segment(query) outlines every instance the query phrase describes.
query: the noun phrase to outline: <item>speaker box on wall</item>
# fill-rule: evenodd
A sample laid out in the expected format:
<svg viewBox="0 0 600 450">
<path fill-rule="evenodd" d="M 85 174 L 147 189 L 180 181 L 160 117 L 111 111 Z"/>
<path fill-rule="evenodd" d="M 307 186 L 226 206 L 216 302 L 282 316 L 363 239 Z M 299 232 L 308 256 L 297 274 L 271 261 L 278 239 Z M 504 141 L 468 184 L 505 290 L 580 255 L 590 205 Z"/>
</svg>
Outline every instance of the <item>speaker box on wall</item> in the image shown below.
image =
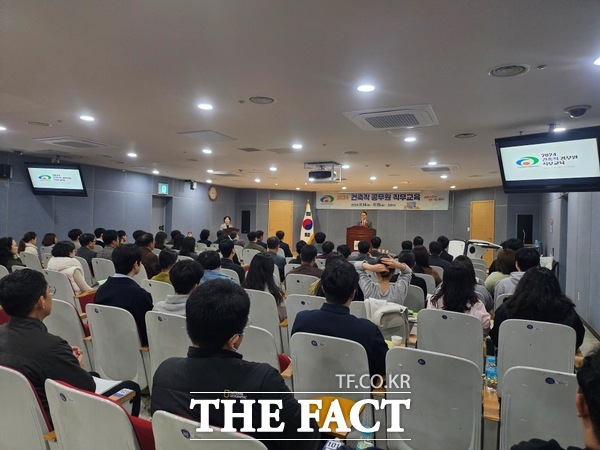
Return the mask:
<svg viewBox="0 0 600 450">
<path fill-rule="evenodd" d="M 242 233 L 246 234 L 250 232 L 251 211 L 247 210 L 242 210 L 241 213 L 241 233 Z"/>
<path fill-rule="evenodd" d="M 12 177 L 12 165 L 8 164 L 0 164 L 0 179 L 11 179 Z"/>
</svg>

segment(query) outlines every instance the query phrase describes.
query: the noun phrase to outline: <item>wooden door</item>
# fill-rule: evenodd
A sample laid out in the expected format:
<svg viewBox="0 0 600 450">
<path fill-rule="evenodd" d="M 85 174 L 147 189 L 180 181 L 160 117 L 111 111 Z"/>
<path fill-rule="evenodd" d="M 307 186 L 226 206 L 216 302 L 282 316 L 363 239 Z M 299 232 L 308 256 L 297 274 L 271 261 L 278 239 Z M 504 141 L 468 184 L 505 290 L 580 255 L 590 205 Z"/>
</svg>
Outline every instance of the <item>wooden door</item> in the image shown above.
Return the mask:
<svg viewBox="0 0 600 450">
<path fill-rule="evenodd" d="M 483 240 L 494 243 L 495 233 L 495 204 L 494 200 L 486 200 L 482 201 L 472 201 L 470 208 L 470 239 L 474 239 Z M 489 266 L 493 260 L 493 250 L 489 250 L 482 256 L 489 268 Z"/>
<path fill-rule="evenodd" d="M 276 231 L 281 230 L 285 233 L 284 241 L 293 249 L 293 244 L 294 239 L 293 232 L 293 200 L 269 200 L 268 234 L 265 238 L 275 236 Z"/>
</svg>

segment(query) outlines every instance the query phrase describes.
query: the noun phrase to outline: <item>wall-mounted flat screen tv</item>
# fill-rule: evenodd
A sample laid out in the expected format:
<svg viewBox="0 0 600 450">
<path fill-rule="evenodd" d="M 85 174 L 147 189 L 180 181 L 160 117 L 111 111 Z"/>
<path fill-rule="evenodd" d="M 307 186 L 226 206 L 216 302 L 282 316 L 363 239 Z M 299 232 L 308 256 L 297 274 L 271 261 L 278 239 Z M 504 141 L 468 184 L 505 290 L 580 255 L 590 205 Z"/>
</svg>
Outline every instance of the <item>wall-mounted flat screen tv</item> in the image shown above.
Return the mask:
<svg viewBox="0 0 600 450">
<path fill-rule="evenodd" d="M 27 169 L 33 192 L 36 195 L 52 195 L 75 196 L 87 196 L 85 185 L 79 165 L 59 164 L 25 163 Z"/>
<path fill-rule="evenodd" d="M 557 132 L 552 132 L 521 136 L 516 136 L 496 139 L 495 141 L 504 191 L 507 193 L 572 192 L 600 191 L 600 126 Z"/>
</svg>

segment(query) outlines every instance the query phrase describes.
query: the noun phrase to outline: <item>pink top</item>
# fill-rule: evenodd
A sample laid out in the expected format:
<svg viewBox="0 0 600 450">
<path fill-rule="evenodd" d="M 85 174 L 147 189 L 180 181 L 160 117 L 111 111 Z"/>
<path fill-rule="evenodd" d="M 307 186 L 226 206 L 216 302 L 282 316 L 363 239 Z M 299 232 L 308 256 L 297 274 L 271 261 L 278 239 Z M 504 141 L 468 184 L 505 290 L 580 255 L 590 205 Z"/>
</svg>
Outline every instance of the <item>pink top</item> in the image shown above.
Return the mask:
<svg viewBox="0 0 600 450">
<path fill-rule="evenodd" d="M 478 300 L 474 305 L 472 305 L 469 311 L 466 311 L 463 313 L 471 315 L 477 318 L 482 322 L 483 330 L 484 335 L 487 335 L 490 329 L 490 314 L 486 310 L 485 306 L 482 302 Z M 427 309 L 443 309 L 444 304 L 443 301 L 443 297 L 439 297 L 435 305 L 430 301 L 427 302 Z"/>
</svg>

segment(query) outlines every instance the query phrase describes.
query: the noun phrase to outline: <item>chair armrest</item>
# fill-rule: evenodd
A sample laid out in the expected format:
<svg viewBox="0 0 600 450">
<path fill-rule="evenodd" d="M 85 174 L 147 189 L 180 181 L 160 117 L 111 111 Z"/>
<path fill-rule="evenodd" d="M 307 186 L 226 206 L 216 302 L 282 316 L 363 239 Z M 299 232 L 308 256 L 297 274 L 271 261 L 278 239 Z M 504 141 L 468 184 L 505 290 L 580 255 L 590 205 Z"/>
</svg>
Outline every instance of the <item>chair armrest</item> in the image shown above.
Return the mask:
<svg viewBox="0 0 600 450">
<path fill-rule="evenodd" d="M 92 337 L 90 336 L 83 338 L 83 341 L 86 342 L 92 342 Z"/>
<path fill-rule="evenodd" d="M 386 391 L 385 387 L 381 386 L 383 387 L 377 387 L 372 389 L 371 391 L 371 395 L 374 397 L 376 397 L 385 398 L 386 392 Z"/>
<path fill-rule="evenodd" d="M 47 433 L 43 435 L 44 440 L 48 441 L 49 442 L 57 442 L 56 433 L 56 431 L 54 430 Z"/>
<path fill-rule="evenodd" d="M 288 320 L 287 318 L 285 319 L 279 323 L 279 326 L 283 328 L 283 327 L 287 327 L 288 325 Z"/>
<path fill-rule="evenodd" d="M 141 346 L 140 349 L 141 352 L 149 352 L 149 346 Z"/>
<path fill-rule="evenodd" d="M 136 394 L 134 390 L 128 389 L 121 389 L 123 390 L 119 391 L 112 395 L 108 397 L 108 399 L 120 405 L 122 405 L 126 403 L 135 397 Z"/>
<path fill-rule="evenodd" d="M 293 369 L 291 361 L 290 363 L 286 369 L 284 370 L 286 371 L 281 372 L 281 376 L 285 379 L 292 379 L 293 375 Z"/>
<path fill-rule="evenodd" d="M 500 412 L 499 399 L 497 393 L 490 391 L 483 387 L 482 395 L 483 409 L 483 415 L 484 419 L 492 421 L 499 422 L 500 418 Z"/>
<path fill-rule="evenodd" d="M 80 316 L 81 319 L 84 320 L 82 319 L 87 319 L 87 313 L 81 313 Z"/>
</svg>

